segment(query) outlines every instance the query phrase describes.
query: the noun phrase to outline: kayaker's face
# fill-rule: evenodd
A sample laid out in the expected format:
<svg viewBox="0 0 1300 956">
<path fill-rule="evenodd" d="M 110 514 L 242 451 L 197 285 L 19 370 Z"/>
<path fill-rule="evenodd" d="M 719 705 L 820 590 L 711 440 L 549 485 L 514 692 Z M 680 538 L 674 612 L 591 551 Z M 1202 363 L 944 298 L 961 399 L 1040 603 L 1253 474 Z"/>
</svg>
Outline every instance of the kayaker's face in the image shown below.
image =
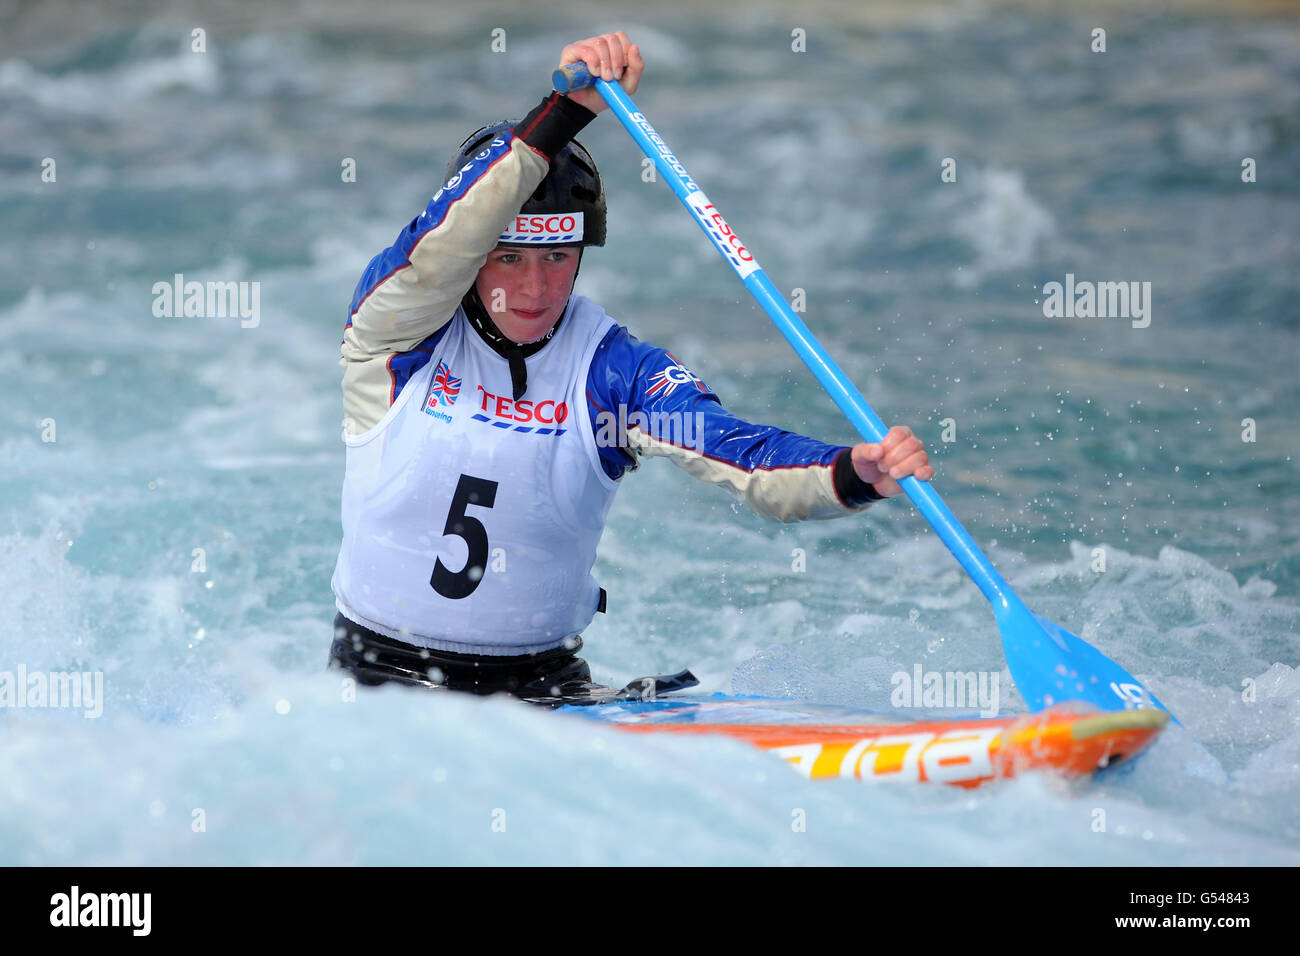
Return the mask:
<svg viewBox="0 0 1300 956">
<path fill-rule="evenodd" d="M 489 255 L 476 280 L 476 288 L 486 310 L 502 333 L 513 342 L 525 344 L 539 340 L 552 329 L 561 316 L 571 293 L 580 259 L 580 247 L 521 248 L 498 246 Z"/>
</svg>

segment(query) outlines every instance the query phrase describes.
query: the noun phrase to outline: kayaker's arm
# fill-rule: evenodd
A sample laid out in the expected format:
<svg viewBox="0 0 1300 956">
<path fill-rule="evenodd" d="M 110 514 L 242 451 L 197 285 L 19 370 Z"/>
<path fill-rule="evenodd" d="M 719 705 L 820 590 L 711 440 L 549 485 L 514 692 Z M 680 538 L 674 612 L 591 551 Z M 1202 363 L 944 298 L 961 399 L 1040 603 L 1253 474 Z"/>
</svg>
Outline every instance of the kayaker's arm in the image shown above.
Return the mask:
<svg viewBox="0 0 1300 956">
<path fill-rule="evenodd" d="M 670 353 L 638 340 L 621 327 L 612 330 L 597 350 L 588 379 L 588 403 L 605 472 L 615 478 L 636 465 L 639 456 L 663 456 L 694 477 L 730 488 L 758 514 L 783 522 L 837 517 L 862 510 L 883 496 L 858 476 L 848 447 L 828 444 L 774 427 L 746 422 L 727 411 L 713 393 Z"/>
<path fill-rule="evenodd" d="M 376 425 L 395 399 L 399 383 L 392 367 L 394 357 L 413 350 L 443 326 L 453 315 L 500 236 L 548 171 L 550 156 L 564 146 L 595 114 L 560 94 L 551 94 L 512 131 L 494 141 L 436 193 L 425 210 L 404 229 L 395 242 L 371 261 L 355 290 L 341 349 L 346 431 L 357 435 Z"/>
</svg>

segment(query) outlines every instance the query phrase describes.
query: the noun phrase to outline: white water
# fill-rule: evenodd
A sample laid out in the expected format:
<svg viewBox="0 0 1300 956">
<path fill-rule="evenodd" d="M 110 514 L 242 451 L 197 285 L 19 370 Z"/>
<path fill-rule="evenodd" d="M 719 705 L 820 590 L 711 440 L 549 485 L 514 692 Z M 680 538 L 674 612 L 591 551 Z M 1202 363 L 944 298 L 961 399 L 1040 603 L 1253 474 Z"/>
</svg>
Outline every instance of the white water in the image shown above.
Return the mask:
<svg viewBox="0 0 1300 956">
<path fill-rule="evenodd" d="M 0 671 L 102 671 L 105 713 L 0 707 L 0 863 L 384 863 L 503 862 L 1286 864 L 1300 863 L 1300 526 L 1297 490 L 1295 243 L 1296 103 L 1294 21 L 1173 19 L 1128 25 L 1145 58 L 1119 81 L 1060 51 L 1064 14 L 906 12 L 871 29 L 834 4 L 808 11 L 820 69 L 788 68 L 788 28 L 764 60 L 761 34 L 644 10 L 647 56 L 683 69 L 712 41 L 722 58 L 690 85 L 661 73 L 637 99 L 783 289 L 807 289 L 810 324 L 888 420 L 917 426 L 935 453 L 941 493 L 1029 605 L 1080 634 L 1150 685 L 1183 721 L 1136 763 L 1086 785 L 1033 776 L 973 792 L 805 782 L 776 759 L 731 741 L 630 736 L 511 703 L 389 689 L 344 701 L 338 675 L 325 673 L 342 462 L 336 343 L 358 272 L 424 203 L 458 133 L 530 106 L 561 35 L 554 26 L 511 20 L 515 47 L 480 89 L 462 89 L 496 14 L 460 14 L 404 31 L 368 32 L 324 4 L 314 20 L 281 22 L 271 8 L 214 31 L 211 60 L 178 56 L 187 23 L 35 31 L 21 49 L 0 46 L 0 112 L 10 140 L 59 158 L 57 189 L 23 173 L 0 182 L 0 318 L 6 402 L 0 416 Z M 615 504 L 597 568 L 611 605 L 584 636 L 596 678 L 611 683 L 688 667 L 715 689 L 887 709 L 895 671 L 987 671 L 1011 686 L 988 605 L 905 501 L 879 505 L 859 520 L 785 527 L 766 523 L 659 462 L 629 477 Z M 585 135 L 610 183 L 610 245 L 585 261 L 580 285 L 641 336 L 674 349 L 740 414 L 845 442 L 849 429 L 658 184 L 645 184 L 625 135 L 602 120 Z M 1070 270 L 1085 278 L 1153 279 L 1158 303 L 1150 330 L 1044 320 L 1033 290 Z M 173 276 L 262 282 L 262 324 L 152 317 L 150 287 Z M 1243 195 L 1215 167 L 1249 147 L 1276 176 Z M 962 188 L 935 188 L 940 158 L 962 155 Z M 358 158 L 358 183 L 339 183 L 339 156 Z M 1195 65 L 1179 54 L 1178 38 L 1207 45 Z M 1257 443 L 1239 441 L 1243 417 L 1258 421 Z M 939 442 L 944 418 L 956 418 L 958 441 Z"/>
</svg>

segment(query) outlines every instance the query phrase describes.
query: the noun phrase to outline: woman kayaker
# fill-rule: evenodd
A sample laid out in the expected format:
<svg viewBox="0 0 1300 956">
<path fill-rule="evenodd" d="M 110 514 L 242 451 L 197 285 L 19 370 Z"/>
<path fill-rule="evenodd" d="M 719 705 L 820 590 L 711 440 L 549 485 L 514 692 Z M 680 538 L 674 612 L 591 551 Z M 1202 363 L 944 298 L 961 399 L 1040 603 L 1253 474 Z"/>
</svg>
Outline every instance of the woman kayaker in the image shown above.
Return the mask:
<svg viewBox="0 0 1300 956">
<path fill-rule="evenodd" d="M 505 691 L 526 697 L 566 696 L 590 685 L 579 636 L 606 601 L 591 573 L 608 510 L 623 475 L 645 457 L 664 457 L 699 479 L 728 487 L 759 513 L 781 522 L 857 514 L 874 501 L 901 494 L 898 477 L 932 478 L 924 445 L 907 427 L 894 426 L 880 444 L 833 445 L 739 418 L 675 355 L 636 338 L 573 288 L 586 247 L 605 244 L 606 197 L 594 160 L 573 137 L 606 107 L 595 89 L 550 94 L 522 120 L 485 127 L 465 140 L 427 208 L 367 267 L 355 292 L 341 348 L 347 461 L 342 499 L 343 541 L 332 584 L 338 611 L 330 660 L 369 685 L 390 680 L 484 693 Z M 645 70 L 639 50 L 622 31 L 566 45 L 559 64 L 582 61 L 632 94 Z"/>
</svg>

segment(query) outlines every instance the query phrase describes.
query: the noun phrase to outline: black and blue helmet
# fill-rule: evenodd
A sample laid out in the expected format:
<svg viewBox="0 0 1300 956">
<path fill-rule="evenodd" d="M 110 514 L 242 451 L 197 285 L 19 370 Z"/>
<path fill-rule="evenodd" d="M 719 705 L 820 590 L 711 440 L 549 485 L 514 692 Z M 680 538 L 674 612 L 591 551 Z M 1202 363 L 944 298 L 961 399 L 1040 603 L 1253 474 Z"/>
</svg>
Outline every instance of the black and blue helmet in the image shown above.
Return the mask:
<svg viewBox="0 0 1300 956">
<path fill-rule="evenodd" d="M 576 140 L 571 140 L 552 158 L 549 172 L 522 207 L 512 229 L 503 234 L 500 244 L 523 247 L 549 245 L 603 246 L 606 238 L 606 199 L 602 181 L 594 161 L 586 149 Z M 448 181 L 497 137 L 513 129 L 519 120 L 506 120 L 481 128 L 466 139 L 447 169 L 444 180 Z"/>
</svg>

